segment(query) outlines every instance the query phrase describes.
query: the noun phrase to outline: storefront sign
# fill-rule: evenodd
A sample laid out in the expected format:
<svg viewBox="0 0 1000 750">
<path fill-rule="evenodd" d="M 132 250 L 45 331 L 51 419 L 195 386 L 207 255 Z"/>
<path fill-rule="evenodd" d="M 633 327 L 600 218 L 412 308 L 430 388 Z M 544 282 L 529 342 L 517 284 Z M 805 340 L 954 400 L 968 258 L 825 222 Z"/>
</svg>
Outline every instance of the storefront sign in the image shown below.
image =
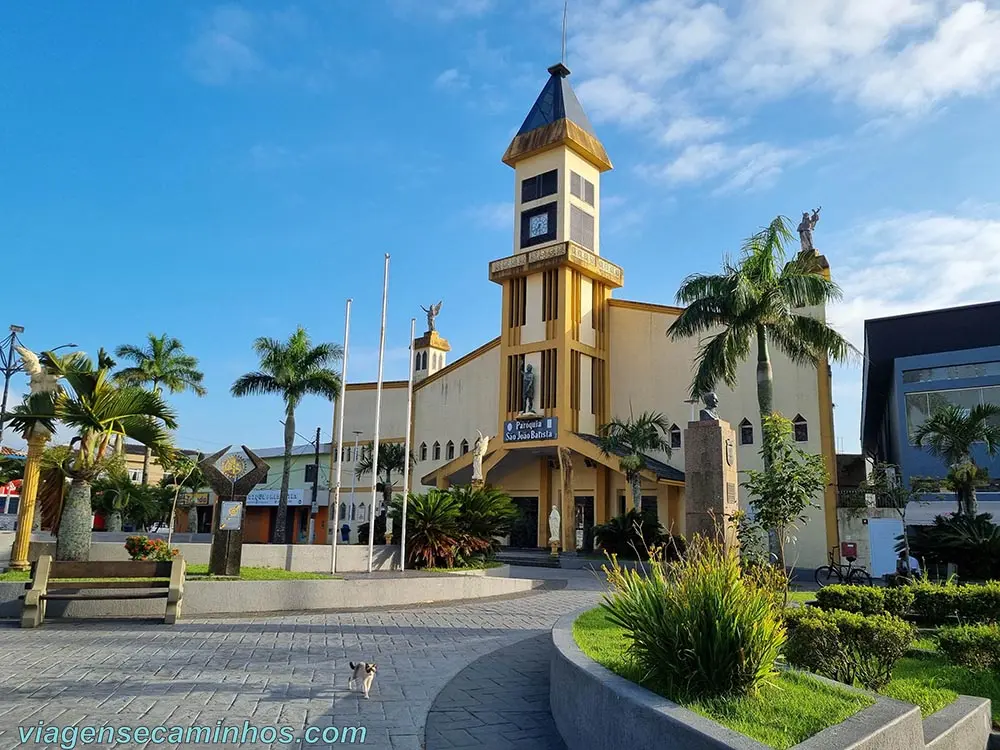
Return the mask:
<svg viewBox="0 0 1000 750">
<path fill-rule="evenodd" d="M 277 506 L 279 502 L 280 490 L 276 489 L 258 489 L 250 492 L 247 496 L 246 504 L 249 506 Z M 300 506 L 310 504 L 306 501 L 304 489 L 289 489 L 287 502 L 288 506 Z"/>
<path fill-rule="evenodd" d="M 219 526 L 219 530 L 234 531 L 241 529 L 243 503 L 236 501 L 222 501 L 221 508 Z"/>
<path fill-rule="evenodd" d="M 199 492 L 190 494 L 191 504 L 198 506 L 206 506 L 210 504 L 210 493 L 206 492 Z"/>
<path fill-rule="evenodd" d="M 552 417 L 533 419 L 511 420 L 504 423 L 504 442 L 520 442 L 556 439 L 558 434 L 558 418 Z"/>
</svg>

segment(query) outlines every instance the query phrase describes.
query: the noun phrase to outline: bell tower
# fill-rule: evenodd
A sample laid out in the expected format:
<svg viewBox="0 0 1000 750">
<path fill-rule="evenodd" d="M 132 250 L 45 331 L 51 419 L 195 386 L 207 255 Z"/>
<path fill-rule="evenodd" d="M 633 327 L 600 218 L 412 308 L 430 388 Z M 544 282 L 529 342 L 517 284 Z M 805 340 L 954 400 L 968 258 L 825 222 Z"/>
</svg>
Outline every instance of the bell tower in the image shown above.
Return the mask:
<svg viewBox="0 0 1000 750">
<path fill-rule="evenodd" d="M 612 290 L 623 285 L 623 270 L 600 256 L 600 177 L 613 166 L 567 79 L 571 71 L 561 62 L 547 69 L 550 76 L 502 159 L 514 169 L 513 254 L 490 263 L 490 279 L 503 286 L 499 434 L 504 435 L 504 424 L 523 414 L 523 372 L 529 364 L 534 375 L 534 414 L 558 418 L 558 435 L 570 432 L 594 433 L 609 418 L 608 337 L 608 301 Z"/>
</svg>

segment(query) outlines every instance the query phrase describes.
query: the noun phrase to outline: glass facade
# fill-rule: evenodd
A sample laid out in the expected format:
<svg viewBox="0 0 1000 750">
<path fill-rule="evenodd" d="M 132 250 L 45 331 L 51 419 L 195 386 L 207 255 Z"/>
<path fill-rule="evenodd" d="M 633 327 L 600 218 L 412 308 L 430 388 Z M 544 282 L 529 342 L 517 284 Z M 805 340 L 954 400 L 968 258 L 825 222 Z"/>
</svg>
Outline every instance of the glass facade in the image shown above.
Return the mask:
<svg viewBox="0 0 1000 750">
<path fill-rule="evenodd" d="M 974 378 L 1000 375 L 1000 361 L 987 362 L 905 370 L 902 374 L 902 380 L 904 384 L 935 381 Z"/>
<path fill-rule="evenodd" d="M 917 429 L 933 414 L 947 406 L 956 406 L 968 410 L 986 403 L 1000 404 L 1000 386 L 990 386 L 979 388 L 953 389 L 905 393 L 907 428 L 910 444 L 915 445 L 913 437 Z M 935 369 L 954 369 L 952 368 L 931 368 Z"/>
</svg>

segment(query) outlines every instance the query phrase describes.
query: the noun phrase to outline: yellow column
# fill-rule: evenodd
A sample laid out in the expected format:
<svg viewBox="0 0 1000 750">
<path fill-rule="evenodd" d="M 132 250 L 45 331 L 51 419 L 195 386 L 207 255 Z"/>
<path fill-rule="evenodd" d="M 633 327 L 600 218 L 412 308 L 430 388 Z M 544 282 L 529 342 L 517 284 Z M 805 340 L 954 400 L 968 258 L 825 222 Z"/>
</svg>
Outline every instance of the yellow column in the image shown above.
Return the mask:
<svg viewBox="0 0 1000 750">
<path fill-rule="evenodd" d="M 17 529 L 11 556 L 10 569 L 22 571 L 29 569 L 28 554 L 37 496 L 40 472 L 40 462 L 44 447 L 51 435 L 45 430 L 37 430 L 28 440 L 28 448 L 17 520 Z"/>
</svg>

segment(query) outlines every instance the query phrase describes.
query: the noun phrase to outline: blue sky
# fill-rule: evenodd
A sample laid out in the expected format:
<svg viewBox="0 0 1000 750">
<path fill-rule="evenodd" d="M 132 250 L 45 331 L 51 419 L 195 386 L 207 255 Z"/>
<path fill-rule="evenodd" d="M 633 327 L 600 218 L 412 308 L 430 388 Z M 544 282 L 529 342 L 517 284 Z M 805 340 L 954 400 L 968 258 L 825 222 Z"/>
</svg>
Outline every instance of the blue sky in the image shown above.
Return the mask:
<svg viewBox="0 0 1000 750">
<path fill-rule="evenodd" d="M 386 378 L 405 378 L 409 317 L 423 318 L 418 305 L 444 299 L 439 327 L 459 357 L 498 333 L 500 289 L 487 280 L 487 262 L 511 253 L 512 172 L 499 159 L 558 57 L 562 0 L 405 0 L 131 4 L 96 0 L 89 3 L 5 4 L 0 13 L 0 254 L 8 281 L 0 322 L 25 325 L 25 342 L 38 350 L 73 340 L 88 352 L 141 341 L 150 330 L 178 336 L 204 367 L 208 397 L 176 396 L 181 446 L 206 450 L 240 442 L 259 447 L 281 444 L 281 404 L 269 398 L 231 399 L 228 385 L 256 363 L 249 344 L 258 335 L 283 337 L 302 323 L 316 340 L 342 340 L 344 298 L 355 298 L 349 379 L 375 379 L 383 253 L 392 253 Z M 846 296 L 831 318 L 859 347 L 864 318 L 995 298 L 1000 274 L 1000 155 L 995 134 L 1000 115 L 1000 2 L 967 0 L 719 0 L 571 0 L 568 48 L 571 81 L 617 168 L 603 177 L 602 254 L 626 268 L 626 284 L 617 297 L 668 303 L 685 274 L 717 269 L 722 256 L 771 217 L 824 206 L 816 238 Z M 858 448 L 860 366 L 835 371 L 837 437 L 841 449 Z M 299 433 L 331 432 L 330 405 L 309 400 L 298 410 Z"/>
</svg>

